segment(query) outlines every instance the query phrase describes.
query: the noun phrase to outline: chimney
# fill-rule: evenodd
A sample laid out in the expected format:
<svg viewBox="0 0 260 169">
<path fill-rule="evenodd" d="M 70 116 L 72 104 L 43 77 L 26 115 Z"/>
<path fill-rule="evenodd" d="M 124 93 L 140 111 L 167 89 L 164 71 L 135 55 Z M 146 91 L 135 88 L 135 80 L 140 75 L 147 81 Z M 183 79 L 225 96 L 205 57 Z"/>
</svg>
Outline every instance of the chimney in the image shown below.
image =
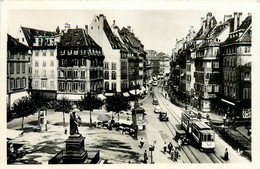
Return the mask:
<svg viewBox="0 0 260 169">
<path fill-rule="evenodd" d="M 65 23 L 64 27 L 65 29 L 65 34 L 69 28 L 70 30 L 70 24 L 69 23 Z"/>
<path fill-rule="evenodd" d="M 201 28 L 203 25 L 204 17 L 201 17 Z"/>
<path fill-rule="evenodd" d="M 228 19 L 232 18 L 232 15 L 224 15 L 224 24 Z"/>
<path fill-rule="evenodd" d="M 223 24 L 222 23 L 222 21 L 219 21 L 219 25 Z"/>
<path fill-rule="evenodd" d="M 234 12 L 234 27 L 233 31 L 236 31 L 237 30 L 238 20 L 238 13 L 236 12 Z"/>
<path fill-rule="evenodd" d="M 76 29 L 78 29 L 78 25 L 76 25 Z"/>
<path fill-rule="evenodd" d="M 203 23 L 203 27 L 202 31 L 204 31 L 206 27 L 206 21 L 204 19 Z"/>
<path fill-rule="evenodd" d="M 131 31 L 131 26 L 127 26 L 127 28 L 129 31 L 130 33 Z"/>
<path fill-rule="evenodd" d="M 209 26 L 211 18 L 212 18 L 212 13 L 210 11 L 207 15 L 206 22 L 207 20 L 207 25 L 205 26 Z"/>
<path fill-rule="evenodd" d="M 58 25 L 56 29 L 57 34 L 60 34 L 60 30 Z"/>
<path fill-rule="evenodd" d="M 87 35 L 88 33 L 88 25 L 85 25 L 85 31 Z"/>
<path fill-rule="evenodd" d="M 238 20 L 237 25 L 238 23 L 237 27 L 239 27 L 241 25 L 242 21 L 242 13 L 240 11 L 238 14 L 238 18 L 237 18 Z"/>
</svg>

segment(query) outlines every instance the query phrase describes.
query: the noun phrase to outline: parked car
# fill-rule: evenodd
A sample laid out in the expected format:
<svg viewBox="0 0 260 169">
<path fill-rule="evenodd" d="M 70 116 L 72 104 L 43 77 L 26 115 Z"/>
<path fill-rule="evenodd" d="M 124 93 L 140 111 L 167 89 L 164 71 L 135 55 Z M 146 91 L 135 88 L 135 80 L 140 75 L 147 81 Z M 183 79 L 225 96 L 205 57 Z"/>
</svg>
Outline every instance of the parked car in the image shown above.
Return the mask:
<svg viewBox="0 0 260 169">
<path fill-rule="evenodd" d="M 169 121 L 169 119 L 167 115 L 167 112 L 160 112 L 159 119 L 161 121 Z"/>
<path fill-rule="evenodd" d="M 154 113 L 160 113 L 161 111 L 161 107 L 160 106 L 156 106 L 154 110 Z"/>
<path fill-rule="evenodd" d="M 153 81 L 153 86 L 157 86 L 158 85 L 158 81 Z"/>
<path fill-rule="evenodd" d="M 158 105 L 159 103 L 158 104 L 158 99 L 154 98 L 152 104 L 154 105 Z"/>
</svg>

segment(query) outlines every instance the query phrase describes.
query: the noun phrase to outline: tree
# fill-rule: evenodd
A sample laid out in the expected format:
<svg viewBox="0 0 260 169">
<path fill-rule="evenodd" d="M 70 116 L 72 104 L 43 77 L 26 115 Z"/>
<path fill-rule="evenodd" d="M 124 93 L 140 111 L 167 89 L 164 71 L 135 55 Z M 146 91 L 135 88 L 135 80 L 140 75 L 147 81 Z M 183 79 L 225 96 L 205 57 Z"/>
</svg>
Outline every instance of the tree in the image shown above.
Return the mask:
<svg viewBox="0 0 260 169">
<path fill-rule="evenodd" d="M 26 97 L 23 97 L 19 99 L 15 102 L 14 102 L 12 106 L 11 111 L 17 115 L 15 116 L 22 117 L 22 123 L 21 127 L 23 130 L 24 124 L 24 117 L 26 117 L 30 115 L 35 113 L 37 110 L 37 105 L 35 105 L 35 103 L 33 99 L 29 96 L 24 96 Z"/>
<path fill-rule="evenodd" d="M 121 94 L 117 93 L 115 93 L 115 95 L 111 97 L 108 97 L 106 100 L 106 109 L 108 112 L 111 111 L 116 113 L 114 114 L 118 114 L 118 121 L 119 119 L 119 115 L 120 111 L 124 110 L 126 111 L 130 109 L 131 107 L 131 106 L 128 99 Z"/>
<path fill-rule="evenodd" d="M 62 111 L 63 115 L 63 125 L 65 128 L 65 113 L 69 113 L 72 108 L 72 105 L 71 105 L 69 100 L 65 97 L 62 97 L 62 99 L 57 101 L 57 104 L 55 106 L 55 111 Z"/>
<path fill-rule="evenodd" d="M 90 127 L 91 129 L 92 120 L 92 116 L 91 114 L 94 109 L 98 109 L 99 108 L 104 104 L 102 100 L 98 98 L 94 95 L 89 92 L 83 97 L 82 98 L 78 103 L 78 106 L 80 110 L 86 110 L 90 111 Z"/>
</svg>

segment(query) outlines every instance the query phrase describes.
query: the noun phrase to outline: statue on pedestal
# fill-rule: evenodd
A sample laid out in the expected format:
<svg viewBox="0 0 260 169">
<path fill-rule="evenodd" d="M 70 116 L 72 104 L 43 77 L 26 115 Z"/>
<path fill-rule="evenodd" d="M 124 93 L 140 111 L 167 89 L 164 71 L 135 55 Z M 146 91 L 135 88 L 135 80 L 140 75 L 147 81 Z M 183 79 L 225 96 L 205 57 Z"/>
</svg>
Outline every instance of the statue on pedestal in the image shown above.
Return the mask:
<svg viewBox="0 0 260 169">
<path fill-rule="evenodd" d="M 72 112 L 70 115 L 70 135 L 79 134 L 78 127 L 77 119 L 76 116 L 75 112 Z"/>
</svg>

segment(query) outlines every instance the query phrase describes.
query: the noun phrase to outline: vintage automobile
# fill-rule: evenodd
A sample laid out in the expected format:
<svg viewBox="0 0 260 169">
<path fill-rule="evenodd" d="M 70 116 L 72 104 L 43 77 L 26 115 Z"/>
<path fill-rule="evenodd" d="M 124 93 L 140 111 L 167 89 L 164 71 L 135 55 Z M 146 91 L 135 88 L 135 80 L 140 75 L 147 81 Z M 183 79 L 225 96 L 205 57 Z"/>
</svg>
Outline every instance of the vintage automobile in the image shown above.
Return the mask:
<svg viewBox="0 0 260 169">
<path fill-rule="evenodd" d="M 158 104 L 158 99 L 156 98 L 154 98 L 152 104 L 154 105 L 158 105 L 159 103 Z"/>
<path fill-rule="evenodd" d="M 157 105 L 154 110 L 154 113 L 160 113 L 161 111 L 161 107 L 158 105 Z"/>
<path fill-rule="evenodd" d="M 159 119 L 161 121 L 169 121 L 169 119 L 167 115 L 167 112 L 160 112 Z"/>
<path fill-rule="evenodd" d="M 176 133 L 175 138 L 173 138 L 177 141 L 180 139 L 182 142 L 182 144 L 188 144 L 189 143 L 189 139 L 187 138 L 186 131 L 182 128 L 181 124 L 177 124 L 175 125 Z"/>
</svg>

